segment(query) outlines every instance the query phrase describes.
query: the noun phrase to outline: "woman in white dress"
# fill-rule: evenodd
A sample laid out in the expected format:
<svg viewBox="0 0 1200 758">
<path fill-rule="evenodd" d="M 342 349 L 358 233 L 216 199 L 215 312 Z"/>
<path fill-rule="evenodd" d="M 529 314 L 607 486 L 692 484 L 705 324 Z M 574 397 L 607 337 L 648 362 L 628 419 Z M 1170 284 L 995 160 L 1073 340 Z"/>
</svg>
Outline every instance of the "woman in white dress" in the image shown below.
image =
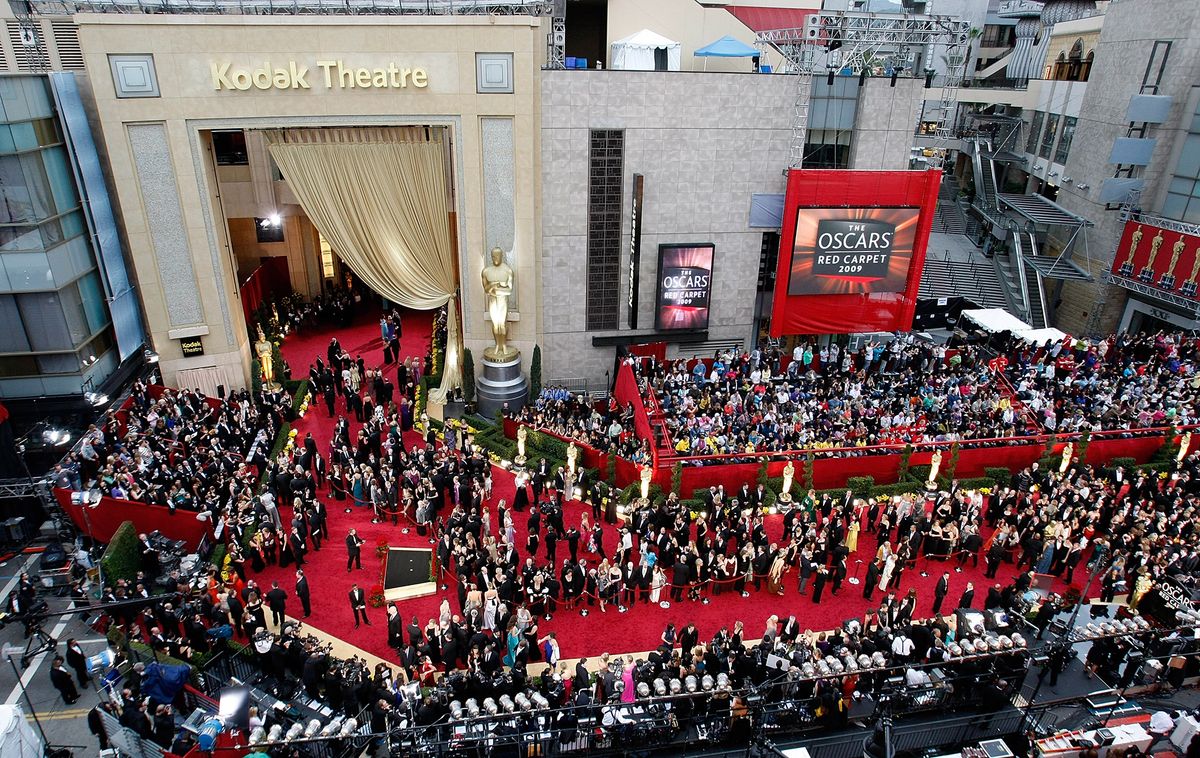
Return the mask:
<svg viewBox="0 0 1200 758">
<path fill-rule="evenodd" d="M 890 582 L 896 561 L 896 556 L 889 551 L 885 560 L 884 567 L 880 575 L 879 591 L 885 593 L 887 587 Z"/>
<path fill-rule="evenodd" d="M 650 598 L 651 602 L 655 604 L 659 604 L 662 588 L 667 584 L 667 578 L 665 573 L 660 565 L 656 565 L 653 571 Z"/>
</svg>

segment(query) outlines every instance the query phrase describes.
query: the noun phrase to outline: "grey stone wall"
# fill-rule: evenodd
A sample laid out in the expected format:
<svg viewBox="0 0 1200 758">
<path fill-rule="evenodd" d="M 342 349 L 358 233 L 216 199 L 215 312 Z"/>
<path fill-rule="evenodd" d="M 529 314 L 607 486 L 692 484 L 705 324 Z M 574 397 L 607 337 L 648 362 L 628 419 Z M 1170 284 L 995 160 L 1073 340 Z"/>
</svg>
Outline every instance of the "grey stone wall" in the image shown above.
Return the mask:
<svg viewBox="0 0 1200 758">
<path fill-rule="evenodd" d="M 909 166 L 913 137 L 925 91 L 923 79 L 898 78 L 895 87 L 891 87 L 889 78 L 869 78 L 860 92 L 851 151 L 850 167 L 859 170 L 907 170 Z"/>
<path fill-rule="evenodd" d="M 1066 208 L 1093 221 L 1095 226 L 1087 231 L 1087 246 L 1092 262 L 1093 283 L 1069 283 L 1064 286 L 1055 324 L 1069 333 L 1084 333 L 1094 308 L 1103 308 L 1098 330 L 1102 333 L 1116 330 L 1126 296 L 1125 289 L 1101 283 L 1103 272 L 1111 266 L 1114 250 L 1123 227 L 1115 210 L 1108 210 L 1098 199 L 1103 180 L 1112 176 L 1116 167 L 1108 162 L 1114 139 L 1126 136 L 1128 122 L 1124 119 L 1131 95 L 1138 94 L 1155 40 L 1168 40 L 1173 42 L 1159 93 L 1175 98 L 1167 123 L 1153 127 L 1146 136 L 1158 139 L 1152 161 L 1139 175 L 1147 181 L 1141 202 L 1146 211 L 1157 212 L 1174 168 L 1178 143 L 1190 124 L 1189 95 L 1200 66 L 1200 3 L 1169 0 L 1127 0 L 1110 3 L 1065 171 L 1074 183 L 1061 188 L 1057 201 Z M 1082 249 L 1077 247 L 1074 258 L 1085 267 Z M 1078 190 L 1080 183 L 1088 185 L 1088 190 Z"/>
<path fill-rule="evenodd" d="M 662 243 L 709 242 L 716 244 L 709 339 L 751 338 L 762 231 L 747 228 L 751 193 L 784 192 L 796 81 L 788 76 L 685 72 L 545 71 L 542 75 L 542 242 L 543 374 L 546 380 L 583 377 L 602 382 L 613 364 L 614 348 L 593 348 L 592 337 L 628 332 L 625 301 L 628 290 L 628 240 L 633 173 L 645 175 L 638 329 L 652 332 L 658 245 Z M 621 330 L 589 333 L 585 328 L 588 150 L 589 129 L 625 129 L 622 229 Z"/>
</svg>

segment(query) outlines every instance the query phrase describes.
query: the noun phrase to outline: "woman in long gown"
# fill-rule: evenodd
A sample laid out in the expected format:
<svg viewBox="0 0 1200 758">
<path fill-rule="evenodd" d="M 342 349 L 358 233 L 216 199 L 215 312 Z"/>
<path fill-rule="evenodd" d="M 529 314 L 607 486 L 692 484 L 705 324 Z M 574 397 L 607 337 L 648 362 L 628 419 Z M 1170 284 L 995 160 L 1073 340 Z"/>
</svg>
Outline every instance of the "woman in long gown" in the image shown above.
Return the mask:
<svg viewBox="0 0 1200 758">
<path fill-rule="evenodd" d="M 880 592 L 886 592 L 894 569 L 896 564 L 896 559 L 895 555 L 889 552 L 885 560 L 884 566 L 880 576 L 879 586 L 878 588 Z"/>
</svg>

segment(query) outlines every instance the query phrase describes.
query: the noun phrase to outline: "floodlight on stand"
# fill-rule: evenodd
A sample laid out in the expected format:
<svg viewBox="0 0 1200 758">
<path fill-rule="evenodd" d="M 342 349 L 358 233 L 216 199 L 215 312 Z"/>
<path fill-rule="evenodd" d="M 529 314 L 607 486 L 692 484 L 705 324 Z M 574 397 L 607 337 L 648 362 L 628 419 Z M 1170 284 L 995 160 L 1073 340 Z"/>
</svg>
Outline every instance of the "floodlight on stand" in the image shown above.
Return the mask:
<svg viewBox="0 0 1200 758">
<path fill-rule="evenodd" d="M 160 359 L 159 355 L 149 347 L 143 347 L 143 358 L 147 364 L 157 364 Z"/>
<path fill-rule="evenodd" d="M 277 228 L 281 226 L 282 220 L 280 214 L 274 213 L 269 216 L 267 220 L 271 227 Z"/>
<path fill-rule="evenodd" d="M 339 736 L 345 738 L 350 736 L 356 732 L 358 728 L 358 721 L 354 718 L 350 718 L 345 721 L 339 734 Z"/>
</svg>

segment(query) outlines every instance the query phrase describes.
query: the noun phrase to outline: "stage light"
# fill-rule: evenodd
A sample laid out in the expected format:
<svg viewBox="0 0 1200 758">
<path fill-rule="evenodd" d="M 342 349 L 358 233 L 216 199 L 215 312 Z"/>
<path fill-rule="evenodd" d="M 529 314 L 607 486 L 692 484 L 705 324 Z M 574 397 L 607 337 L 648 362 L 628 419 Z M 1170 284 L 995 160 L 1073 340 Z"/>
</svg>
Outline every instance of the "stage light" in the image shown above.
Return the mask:
<svg viewBox="0 0 1200 758">
<path fill-rule="evenodd" d="M 143 349 L 143 357 L 146 363 L 151 364 L 157 364 L 160 359 L 159 355 L 148 347 Z"/>
<path fill-rule="evenodd" d="M 54 428 L 43 431 L 42 437 L 45 444 L 56 447 L 68 443 L 71 438 L 71 434 L 65 430 Z"/>
<path fill-rule="evenodd" d="M 103 393 L 97 393 L 92 391 L 84 392 L 84 397 L 87 402 L 93 406 L 101 406 L 108 402 L 109 399 L 107 395 Z"/>
<path fill-rule="evenodd" d="M 269 216 L 268 221 L 271 226 L 276 228 L 280 227 L 282 222 L 281 217 L 278 213 L 274 213 Z"/>
<path fill-rule="evenodd" d="M 354 718 L 348 718 L 344 724 L 339 734 L 340 737 L 347 738 L 356 732 L 358 728 L 358 721 Z"/>
</svg>

